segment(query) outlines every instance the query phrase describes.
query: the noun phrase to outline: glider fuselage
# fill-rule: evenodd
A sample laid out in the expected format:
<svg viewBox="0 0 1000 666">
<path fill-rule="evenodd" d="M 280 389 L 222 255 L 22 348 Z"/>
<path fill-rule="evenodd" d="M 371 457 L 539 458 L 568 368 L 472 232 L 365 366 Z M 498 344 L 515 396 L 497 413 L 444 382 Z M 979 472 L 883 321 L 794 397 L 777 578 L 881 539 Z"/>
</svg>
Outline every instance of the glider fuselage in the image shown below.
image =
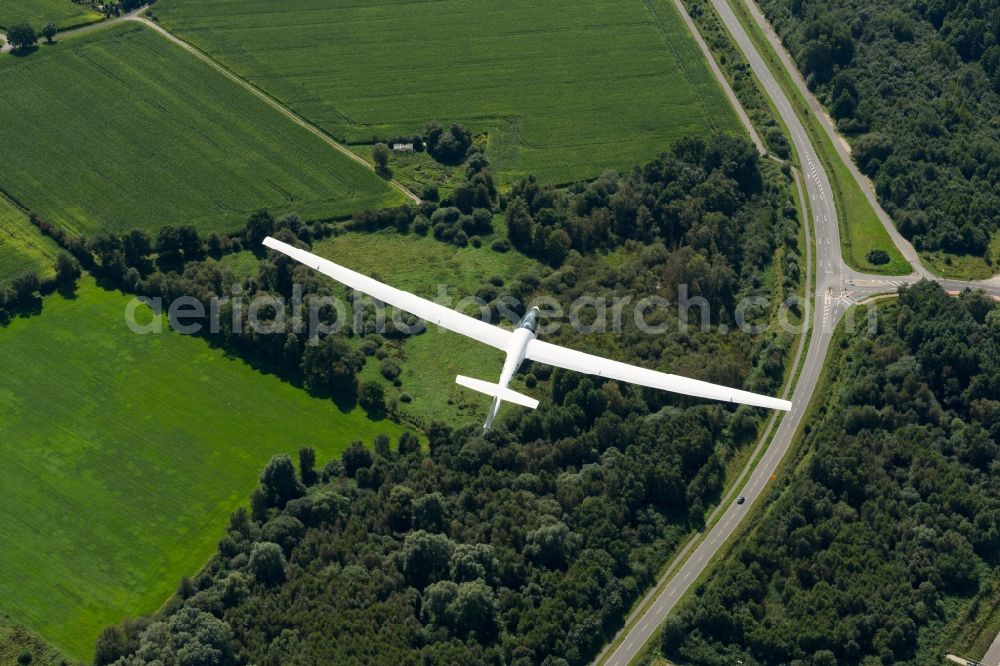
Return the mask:
<svg viewBox="0 0 1000 666">
<path fill-rule="evenodd" d="M 506 388 L 524 360 L 527 345 L 531 340 L 535 339 L 538 323 L 537 319 L 539 314 L 538 308 L 531 308 L 523 317 L 515 330 L 506 351 L 506 357 L 498 384 L 502 387 Z M 498 412 L 501 403 L 500 399 L 495 397 L 492 402 L 486 422 L 484 426 L 484 432 L 490 428 Z"/>
</svg>

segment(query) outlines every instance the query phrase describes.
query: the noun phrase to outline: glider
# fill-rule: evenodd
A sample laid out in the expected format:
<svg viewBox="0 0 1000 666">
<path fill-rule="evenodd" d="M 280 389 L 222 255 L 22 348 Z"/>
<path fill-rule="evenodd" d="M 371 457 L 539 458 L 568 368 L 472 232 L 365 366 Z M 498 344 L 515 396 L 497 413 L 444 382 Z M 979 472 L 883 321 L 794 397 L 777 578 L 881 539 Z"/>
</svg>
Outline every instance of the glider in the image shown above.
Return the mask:
<svg viewBox="0 0 1000 666">
<path fill-rule="evenodd" d="M 484 432 L 489 430 L 502 402 L 509 402 L 533 409 L 539 405 L 537 400 L 509 389 L 508 384 L 525 359 L 583 373 L 697 397 L 787 411 L 791 409 L 791 402 L 745 391 L 626 364 L 544 342 L 536 338 L 538 308 L 531 308 L 512 331 L 481 321 L 441 305 L 382 283 L 313 254 L 267 236 L 264 245 L 316 270 L 353 289 L 422 319 L 504 351 L 506 356 L 499 381 L 495 383 L 458 375 L 455 383 L 493 397 L 492 403 L 484 427 Z"/>
</svg>

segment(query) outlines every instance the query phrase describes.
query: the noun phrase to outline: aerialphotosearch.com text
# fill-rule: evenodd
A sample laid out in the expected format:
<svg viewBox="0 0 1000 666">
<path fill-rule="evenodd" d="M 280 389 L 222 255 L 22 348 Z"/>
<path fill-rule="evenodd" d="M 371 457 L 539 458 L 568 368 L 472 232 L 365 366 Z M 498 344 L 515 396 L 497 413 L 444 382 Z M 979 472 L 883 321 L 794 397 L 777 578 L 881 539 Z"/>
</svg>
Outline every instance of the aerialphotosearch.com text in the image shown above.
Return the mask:
<svg viewBox="0 0 1000 666">
<path fill-rule="evenodd" d="M 568 324 L 578 334 L 620 333 L 629 325 L 646 334 L 661 335 L 670 331 L 761 334 L 772 328 L 798 336 L 808 327 L 807 302 L 797 295 L 780 302 L 772 320 L 773 302 L 761 295 L 743 297 L 731 307 L 713 309 L 711 302 L 699 295 L 690 295 L 687 284 L 680 284 L 673 300 L 656 294 L 637 299 L 632 296 L 580 296 L 567 305 L 550 296 L 542 296 L 523 303 L 509 294 L 488 302 L 474 295 L 454 299 L 445 285 L 438 285 L 435 303 L 491 324 L 517 323 L 526 310 L 536 306 L 540 311 L 539 335 L 551 333 Z M 291 298 L 261 292 L 248 299 L 243 298 L 240 284 L 229 288 L 230 296 L 214 296 L 206 302 L 190 295 L 167 300 L 161 297 L 134 297 L 125 308 L 125 322 L 137 334 L 161 333 L 167 327 L 182 334 L 219 333 L 224 329 L 236 334 L 251 331 L 258 335 L 294 333 L 313 343 L 348 326 L 357 331 L 414 335 L 428 327 L 425 321 L 354 291 L 348 298 L 326 295 L 304 294 L 301 285 L 293 285 Z M 877 320 L 875 303 L 870 303 L 863 319 L 871 331 Z M 847 317 L 846 325 L 854 327 L 854 317 Z"/>
</svg>

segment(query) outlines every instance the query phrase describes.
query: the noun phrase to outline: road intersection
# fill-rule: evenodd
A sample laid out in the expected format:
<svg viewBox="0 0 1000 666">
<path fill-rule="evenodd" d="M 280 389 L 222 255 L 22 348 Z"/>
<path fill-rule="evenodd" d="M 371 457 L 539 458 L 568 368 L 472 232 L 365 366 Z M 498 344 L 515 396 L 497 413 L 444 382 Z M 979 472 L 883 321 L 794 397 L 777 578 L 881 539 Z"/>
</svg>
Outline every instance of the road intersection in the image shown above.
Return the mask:
<svg viewBox="0 0 1000 666">
<path fill-rule="evenodd" d="M 617 639 L 597 659 L 597 663 L 620 666 L 633 662 L 680 599 L 708 567 L 766 489 L 782 459 L 788 451 L 816 387 L 837 322 L 851 306 L 875 296 L 892 293 L 900 286 L 931 276 L 920 263 L 916 251 L 902 236 L 877 204 L 870 185 L 855 168 L 838 136 L 833 142 L 893 239 L 915 270 L 911 275 L 895 277 L 862 274 L 848 267 L 841 256 L 840 232 L 830 182 L 816 151 L 789 100 L 726 0 L 712 0 L 713 6 L 734 39 L 788 129 L 799 159 L 812 215 L 812 242 L 815 249 L 815 285 L 806 314 L 813 317 L 813 330 L 792 398 L 793 409 L 782 417 L 773 438 L 740 492 L 747 502 L 726 506 L 717 520 L 679 567 L 670 567 L 658 586 L 637 606 L 642 609 Z M 139 15 L 145 6 L 126 15 L 59 34 L 63 37 L 103 28 L 123 20 L 139 20 L 205 61 L 322 138 L 333 147 L 368 166 L 372 166 L 302 118 L 182 40 Z M 938 280 L 947 291 L 957 292 L 969 287 L 982 289 L 1000 299 L 1000 276 L 989 280 L 975 283 L 944 279 Z M 765 24 L 765 32 L 796 84 L 804 88 L 795 66 Z M 1000 636 L 987 655 L 994 657 L 988 666 L 1000 666 Z M 806 90 L 806 99 L 823 120 L 822 109 Z M 396 181 L 391 182 L 411 200 L 420 200 Z M 764 21 L 754 3 L 747 1 L 755 20 Z M 834 132 L 827 119 L 826 131 Z"/>
<path fill-rule="evenodd" d="M 730 504 L 679 568 L 670 566 L 655 588 L 637 607 L 642 609 L 596 659 L 595 663 L 611 666 L 627 666 L 638 656 L 680 599 L 709 566 L 722 547 L 736 531 L 755 503 L 765 491 L 779 464 L 789 450 L 816 388 L 836 324 L 851 306 L 876 296 L 894 293 L 900 286 L 933 277 L 920 263 L 916 251 L 898 232 L 879 206 L 877 211 L 890 236 L 914 268 L 914 272 L 906 276 L 890 277 L 860 273 L 847 266 L 841 254 L 840 231 L 829 179 L 816 151 L 791 103 L 726 0 L 712 0 L 713 6 L 737 44 L 788 129 L 801 165 L 812 215 L 813 241 L 816 255 L 814 292 L 811 296 L 812 306 L 806 311 L 814 313 L 813 330 L 802 369 L 794 389 L 792 410 L 783 416 L 773 438 L 740 492 L 746 499 L 744 505 Z M 959 292 L 967 288 L 979 288 L 1000 299 L 1000 276 L 990 280 L 974 282 L 944 279 L 936 280 L 949 292 Z M 783 64 L 797 74 L 790 59 L 783 58 Z M 864 181 L 863 191 L 870 192 L 870 184 Z M 852 169 L 854 177 L 864 180 L 857 170 Z M 996 648 L 1000 658 L 1000 640 L 999 636 Z"/>
</svg>

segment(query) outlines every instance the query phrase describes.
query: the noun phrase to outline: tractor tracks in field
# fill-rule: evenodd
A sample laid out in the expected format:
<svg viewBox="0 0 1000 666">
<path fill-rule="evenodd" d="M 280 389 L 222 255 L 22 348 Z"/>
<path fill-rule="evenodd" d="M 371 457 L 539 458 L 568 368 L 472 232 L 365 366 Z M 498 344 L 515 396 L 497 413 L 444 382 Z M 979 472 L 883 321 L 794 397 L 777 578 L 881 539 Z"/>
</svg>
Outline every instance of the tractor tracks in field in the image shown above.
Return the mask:
<svg viewBox="0 0 1000 666">
<path fill-rule="evenodd" d="M 346 146 L 278 100 L 230 70 L 201 50 L 158 25 L 157 23 L 141 15 L 150 5 L 145 5 L 121 16 L 58 33 L 58 38 L 63 38 L 88 33 L 127 21 L 142 24 L 208 65 L 231 81 L 239 85 L 269 106 L 302 128 L 308 131 L 328 145 L 361 166 L 374 173 L 375 169 L 373 165 L 352 151 Z M 409 200 L 418 204 L 422 201 L 417 195 L 395 179 L 388 179 L 389 184 Z M 4 41 L 3 52 L 10 51 L 10 46 L 6 42 L 5 35 L 0 34 Z"/>
<path fill-rule="evenodd" d="M 235 83 L 243 87 L 269 106 L 314 135 L 336 150 L 374 173 L 374 166 L 334 139 L 330 135 L 295 112 L 276 99 L 233 72 L 193 45 L 163 28 L 156 23 L 138 14 L 133 14 L 124 18 L 131 21 L 142 24 L 158 33 L 173 43 L 199 59 Z M 415 203 L 422 202 L 419 197 L 395 179 L 387 181 L 408 199 Z"/>
</svg>

